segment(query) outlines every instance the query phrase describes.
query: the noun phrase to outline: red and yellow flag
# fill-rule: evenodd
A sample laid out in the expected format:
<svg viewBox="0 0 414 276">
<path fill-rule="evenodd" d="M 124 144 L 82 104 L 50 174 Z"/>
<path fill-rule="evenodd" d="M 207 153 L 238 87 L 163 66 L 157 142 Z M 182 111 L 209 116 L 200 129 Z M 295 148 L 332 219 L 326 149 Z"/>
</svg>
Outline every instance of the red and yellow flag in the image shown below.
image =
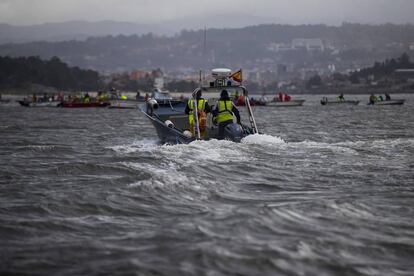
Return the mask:
<svg viewBox="0 0 414 276">
<path fill-rule="evenodd" d="M 242 71 L 241 69 L 237 71 L 230 76 L 230 78 L 231 78 L 235 81 L 241 83 L 242 81 Z"/>
</svg>

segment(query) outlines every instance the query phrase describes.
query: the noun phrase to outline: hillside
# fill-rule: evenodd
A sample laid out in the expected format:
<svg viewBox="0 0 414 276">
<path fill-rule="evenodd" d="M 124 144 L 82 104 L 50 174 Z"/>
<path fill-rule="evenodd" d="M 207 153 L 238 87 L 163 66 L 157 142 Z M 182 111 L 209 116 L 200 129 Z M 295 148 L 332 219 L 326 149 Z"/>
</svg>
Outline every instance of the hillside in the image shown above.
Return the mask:
<svg viewBox="0 0 414 276">
<path fill-rule="evenodd" d="M 83 70 L 77 67 L 69 67 L 58 58 L 54 57 L 46 61 L 42 60 L 38 57 L 22 57 L 18 58 L 0 57 L 0 89 L 13 88 L 21 88 L 28 87 L 32 85 L 39 85 L 47 87 L 53 87 L 62 90 L 97 90 L 101 85 L 99 74 L 97 72 L 89 70 Z"/>
<path fill-rule="evenodd" d="M 376 61 L 399 55 L 403 52 L 410 52 L 410 47 L 414 41 L 414 25 L 397 25 L 389 24 L 375 26 L 371 25 L 347 24 L 337 27 L 322 25 L 304 25 L 298 26 L 270 24 L 231 29 L 208 29 L 206 47 L 204 48 L 204 31 L 183 31 L 173 37 L 159 36 L 148 34 L 143 35 L 91 37 L 83 41 L 43 42 L 36 42 L 17 44 L 5 44 L 0 46 L 0 56 L 29 56 L 36 55 L 48 59 L 53 56 L 57 56 L 70 65 L 105 72 L 129 71 L 136 69 L 147 69 L 160 68 L 166 71 L 194 72 L 201 68 L 208 68 L 222 66 L 233 68 L 245 68 L 249 70 L 278 70 L 279 65 L 283 64 L 288 68 L 325 68 L 332 64 L 339 70 L 355 69 L 367 66 Z M 294 44 L 299 39 L 320 42 L 320 49 L 315 51 L 308 49 L 304 46 Z"/>
</svg>

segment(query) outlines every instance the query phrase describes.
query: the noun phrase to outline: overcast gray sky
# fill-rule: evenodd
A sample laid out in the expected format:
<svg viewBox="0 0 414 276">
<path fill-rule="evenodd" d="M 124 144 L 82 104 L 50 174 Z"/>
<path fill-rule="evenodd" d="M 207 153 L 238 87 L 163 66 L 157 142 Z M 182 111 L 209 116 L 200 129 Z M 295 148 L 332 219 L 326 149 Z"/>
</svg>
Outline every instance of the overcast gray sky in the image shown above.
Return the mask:
<svg viewBox="0 0 414 276">
<path fill-rule="evenodd" d="M 215 14 L 243 14 L 247 17 L 252 16 L 262 23 L 266 20 L 270 23 L 311 24 L 317 23 L 340 24 L 345 21 L 349 22 L 376 23 L 390 22 L 397 23 L 414 23 L 414 0 L 0 0 L 0 22 L 18 25 L 38 24 L 48 22 L 59 22 L 75 20 L 84 20 L 91 21 L 110 20 L 149 23 L 158 23 L 165 20 L 184 19 L 190 17 L 209 16 Z"/>
</svg>

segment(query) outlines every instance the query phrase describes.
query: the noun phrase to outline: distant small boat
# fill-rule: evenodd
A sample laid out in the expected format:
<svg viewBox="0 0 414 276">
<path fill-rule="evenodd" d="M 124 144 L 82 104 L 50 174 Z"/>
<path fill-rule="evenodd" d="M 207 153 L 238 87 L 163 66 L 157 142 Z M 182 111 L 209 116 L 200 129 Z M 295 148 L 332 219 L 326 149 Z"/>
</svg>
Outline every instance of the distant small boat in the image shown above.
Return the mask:
<svg viewBox="0 0 414 276">
<path fill-rule="evenodd" d="M 5 104 L 9 103 L 11 101 L 8 99 L 0 99 L 0 103 Z"/>
<path fill-rule="evenodd" d="M 251 100 L 250 98 L 250 105 L 253 106 L 264 106 L 268 104 L 264 101 L 258 100 L 256 100 L 252 98 Z M 239 100 L 235 102 L 235 105 L 238 106 L 246 106 L 246 104 L 244 98 L 242 99 L 244 100 Z"/>
<path fill-rule="evenodd" d="M 266 103 L 266 106 L 279 107 L 287 107 L 302 106 L 305 101 L 306 100 L 299 100 L 281 101 L 277 101 L 273 100 L 275 101 L 270 101 Z"/>
<path fill-rule="evenodd" d="M 385 100 L 381 101 L 369 102 L 368 105 L 403 105 L 405 101 L 405 99 L 395 99 L 391 100 Z"/>
<path fill-rule="evenodd" d="M 326 98 L 324 98 L 320 101 L 321 105 L 336 105 L 340 104 L 347 105 L 358 105 L 360 101 L 356 100 L 329 100 Z"/>
<path fill-rule="evenodd" d="M 30 107 L 58 107 L 63 103 L 60 101 L 50 101 L 36 102 L 20 100 L 21 101 L 18 101 L 21 106 Z"/>
<path fill-rule="evenodd" d="M 96 108 L 103 107 L 107 107 L 111 104 L 108 102 L 85 102 L 79 102 L 75 101 L 77 102 L 62 102 L 60 106 L 66 108 Z"/>
</svg>

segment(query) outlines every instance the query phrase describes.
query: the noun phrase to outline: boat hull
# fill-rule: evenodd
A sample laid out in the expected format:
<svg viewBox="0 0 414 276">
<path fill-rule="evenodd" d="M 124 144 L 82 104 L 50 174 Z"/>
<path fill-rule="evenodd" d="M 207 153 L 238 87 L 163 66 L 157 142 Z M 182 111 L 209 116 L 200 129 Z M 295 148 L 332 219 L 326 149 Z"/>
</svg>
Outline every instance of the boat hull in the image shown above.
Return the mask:
<svg viewBox="0 0 414 276">
<path fill-rule="evenodd" d="M 403 105 L 405 101 L 405 99 L 397 99 L 393 100 L 377 101 L 373 103 L 368 103 L 368 105 Z"/>
<path fill-rule="evenodd" d="M 337 101 L 325 101 L 321 100 L 321 105 L 358 105 L 360 101 L 354 100 Z"/>
<path fill-rule="evenodd" d="M 287 107 L 302 106 L 305 101 L 306 100 L 292 100 L 290 101 L 284 101 L 286 102 L 278 101 L 274 101 L 268 102 L 267 101 L 266 106 L 277 107 Z"/>
<path fill-rule="evenodd" d="M 144 112 L 146 116 L 151 122 L 155 129 L 158 137 L 159 137 L 161 143 L 166 144 L 187 144 L 195 140 L 194 138 L 190 138 L 186 136 L 179 130 L 174 127 L 169 127 L 165 125 L 165 123 L 155 117 L 151 116 Z"/>
<path fill-rule="evenodd" d="M 186 103 L 178 103 L 178 102 L 173 105 L 165 105 L 161 104 L 156 110 L 152 110 L 147 106 L 142 106 L 140 109 L 151 122 L 155 129 L 161 143 L 168 144 L 187 144 L 197 139 L 184 135 L 184 131 L 190 129 L 188 122 L 188 116 L 184 112 Z M 240 126 L 236 124 L 230 124 L 230 126 L 224 130 L 225 139 L 236 142 L 240 142 L 243 137 L 253 133 L 252 129 L 245 126 Z M 209 126 L 208 122 L 203 140 L 218 139 L 218 126 Z"/>
<path fill-rule="evenodd" d="M 63 103 L 60 101 L 54 101 L 48 102 L 50 101 L 42 102 L 34 102 L 22 101 L 18 101 L 21 106 L 28 107 L 58 107 Z"/>
<path fill-rule="evenodd" d="M 62 107 L 67 108 L 98 108 L 107 107 L 111 104 L 108 102 L 92 102 L 88 103 L 76 102 L 63 102 L 61 105 Z"/>
</svg>

